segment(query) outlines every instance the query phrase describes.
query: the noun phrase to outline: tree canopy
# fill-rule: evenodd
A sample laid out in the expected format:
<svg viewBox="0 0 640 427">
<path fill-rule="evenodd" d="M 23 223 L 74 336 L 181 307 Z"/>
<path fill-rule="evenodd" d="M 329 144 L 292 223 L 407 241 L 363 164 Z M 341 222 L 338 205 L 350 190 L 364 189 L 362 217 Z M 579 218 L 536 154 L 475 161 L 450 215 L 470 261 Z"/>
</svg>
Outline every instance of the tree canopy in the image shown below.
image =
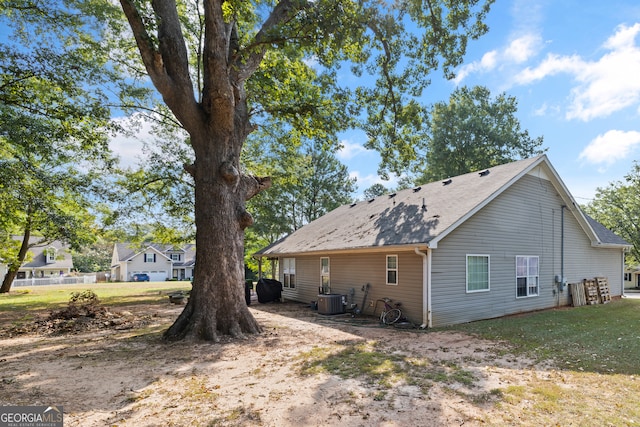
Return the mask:
<svg viewBox="0 0 640 427">
<path fill-rule="evenodd" d="M 436 102 L 425 119 L 426 129 L 426 153 L 422 164 L 418 163 L 418 176 L 416 183 L 425 183 L 497 165 L 543 153 L 546 149 L 542 149 L 543 137 L 531 138 L 527 130 L 522 130 L 520 123 L 516 116 L 517 108 L 517 98 L 502 93 L 493 99 L 487 87 L 477 86 L 472 88 L 466 87 L 459 87 L 452 93 L 448 102 Z"/>
<path fill-rule="evenodd" d="M 97 44 L 91 35 L 97 22 L 89 17 L 85 20 L 73 1 L 52 7 L 47 1 L 3 1 L 0 20 L 7 34 L 0 44 L 0 121 L 3 125 L 0 131 L 0 204 L 3 213 L 0 222 L 0 235 L 4 241 L 12 240 L 11 234 L 21 236 L 22 244 L 8 246 L 2 257 L 9 266 L 0 291 L 7 292 L 19 267 L 33 244 L 60 240 L 77 248 L 94 238 L 89 195 L 94 193 L 101 172 L 112 164 L 107 142 L 110 119 L 107 97 L 101 85 L 112 80 L 111 72 L 105 66 L 107 58 L 96 53 Z M 89 1 L 82 6 L 91 7 Z"/>
<path fill-rule="evenodd" d="M 640 215 L 640 164 L 635 162 L 632 170 L 626 175 L 624 181 L 611 182 L 606 188 L 597 188 L 594 200 L 583 208 L 592 217 L 634 246 L 627 256 L 627 264 L 631 266 L 640 264 L 640 223 L 638 219 Z"/>
<path fill-rule="evenodd" d="M 442 68 L 446 77 L 461 63 L 469 39 L 477 38 L 488 30 L 483 22 L 491 2 L 437 0 L 426 3 L 415 0 L 389 3 L 323 0 L 315 1 L 282 0 L 274 2 L 252 1 L 228 1 L 120 0 L 147 74 L 168 108 L 189 136 L 194 161 L 184 167 L 193 178 L 198 259 L 194 275 L 194 288 L 183 312 L 164 336 L 169 339 L 193 338 L 215 340 L 222 334 L 238 336 L 261 330 L 244 304 L 242 259 L 244 230 L 255 222 L 245 203 L 272 185 L 271 177 L 253 175 L 242 166 L 240 156 L 247 138 L 258 126 L 276 118 L 290 129 L 309 138 L 330 141 L 332 133 L 358 122 L 367 129 L 369 147 L 380 150 L 383 160 L 381 171 L 399 169 L 403 160 L 415 158 L 411 130 L 420 112 L 415 99 L 428 84 L 430 72 Z M 342 85 L 347 69 L 363 83 L 355 90 Z"/>
</svg>

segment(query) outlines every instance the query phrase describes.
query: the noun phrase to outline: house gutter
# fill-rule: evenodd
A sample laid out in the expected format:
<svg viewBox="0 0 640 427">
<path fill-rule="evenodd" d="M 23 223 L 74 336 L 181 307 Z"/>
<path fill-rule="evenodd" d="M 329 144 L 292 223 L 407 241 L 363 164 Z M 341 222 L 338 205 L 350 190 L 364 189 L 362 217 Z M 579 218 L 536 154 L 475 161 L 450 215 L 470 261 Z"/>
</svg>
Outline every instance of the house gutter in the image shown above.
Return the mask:
<svg viewBox="0 0 640 427">
<path fill-rule="evenodd" d="M 421 329 L 432 327 L 432 323 L 431 290 L 431 251 L 427 246 L 426 254 L 421 251 L 419 247 L 414 248 L 415 253 L 423 258 L 423 299 L 422 303 L 423 311 L 423 322 L 420 326 Z"/>
</svg>

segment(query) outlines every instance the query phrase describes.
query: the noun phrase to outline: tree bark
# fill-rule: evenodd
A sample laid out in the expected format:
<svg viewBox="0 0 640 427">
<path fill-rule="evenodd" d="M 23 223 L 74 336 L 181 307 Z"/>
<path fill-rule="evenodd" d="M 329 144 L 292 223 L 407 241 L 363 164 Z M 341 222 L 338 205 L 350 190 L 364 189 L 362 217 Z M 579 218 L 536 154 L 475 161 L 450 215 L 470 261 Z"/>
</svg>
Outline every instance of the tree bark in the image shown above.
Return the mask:
<svg viewBox="0 0 640 427">
<path fill-rule="evenodd" d="M 208 151 L 209 155 L 200 154 L 191 169 L 195 182 L 195 209 L 197 258 L 195 267 L 193 287 L 188 303 L 176 322 L 165 332 L 164 337 L 169 340 L 188 339 L 218 341 L 221 335 L 239 337 L 260 332 L 261 328 L 248 309 L 244 296 L 244 229 L 254 221 L 245 209 L 245 200 L 270 185 L 269 180 L 239 174 L 239 157 L 234 143 L 222 144 L 211 139 L 224 137 L 220 131 L 203 134 L 202 141 L 192 140 L 192 144 L 200 150 Z"/>
<path fill-rule="evenodd" d="M 22 264 L 26 257 L 29 248 L 30 230 L 28 226 L 23 235 L 23 240 L 17 257 L 14 261 L 9 263 L 7 272 L 0 287 L 0 293 L 8 293 L 10 290 L 13 282 Z"/>
<path fill-rule="evenodd" d="M 0 287 L 0 293 L 7 293 L 10 291 L 12 284 L 14 280 L 17 275 L 18 269 L 16 268 L 9 268 L 7 272 L 4 277 L 2 284 Z"/>
<path fill-rule="evenodd" d="M 150 2 L 157 17 L 157 44 L 147 31 L 148 26 L 138 12 L 138 3 L 132 0 L 119 0 L 131 27 L 147 71 L 166 104 L 189 134 L 195 157 L 195 163 L 184 168 L 193 176 L 195 184 L 196 259 L 193 286 L 188 303 L 174 324 L 165 332 L 164 337 L 169 340 L 186 339 L 219 340 L 221 335 L 237 337 L 260 332 L 261 328 L 247 308 L 244 296 L 244 229 L 254 222 L 245 208 L 245 201 L 270 186 L 270 179 L 249 176 L 241 174 L 240 155 L 245 139 L 253 129 L 250 121 L 244 82 L 259 66 L 265 51 L 264 43 L 270 29 L 286 18 L 293 10 L 289 0 L 280 2 L 256 36 L 248 57 L 240 55 L 233 22 L 225 22 L 221 0 L 204 1 L 205 23 L 203 58 L 203 85 L 202 102 L 197 102 L 194 96 L 187 51 L 180 23 L 175 0 L 155 0 Z"/>
</svg>

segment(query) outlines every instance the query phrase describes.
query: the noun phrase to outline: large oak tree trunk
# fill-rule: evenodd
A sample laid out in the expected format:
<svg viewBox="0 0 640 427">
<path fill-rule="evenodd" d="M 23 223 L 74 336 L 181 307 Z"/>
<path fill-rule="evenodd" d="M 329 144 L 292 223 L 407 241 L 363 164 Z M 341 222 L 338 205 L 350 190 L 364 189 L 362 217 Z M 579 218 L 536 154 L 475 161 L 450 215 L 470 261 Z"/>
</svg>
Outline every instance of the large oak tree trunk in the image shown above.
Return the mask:
<svg viewBox="0 0 640 427">
<path fill-rule="evenodd" d="M 165 333 L 165 339 L 198 339 L 218 341 L 221 334 L 237 337 L 260 332 L 261 328 L 248 309 L 244 296 L 244 229 L 254 221 L 245 209 L 245 200 L 255 193 L 260 185 L 268 185 L 267 180 L 241 175 L 239 163 L 239 141 L 233 141 L 234 135 L 221 135 L 221 131 L 209 131 L 192 134 L 192 143 L 196 151 L 196 163 L 188 169 L 195 179 L 195 221 L 197 226 L 196 237 L 196 261 L 193 287 L 187 306 L 173 325 Z M 213 144 L 210 138 L 218 139 Z M 198 134 L 203 135 L 199 141 Z"/>
<path fill-rule="evenodd" d="M 234 23 L 225 21 L 221 0 L 204 1 L 205 27 L 202 63 L 202 100 L 197 102 L 190 73 L 190 65 L 175 0 L 157 0 L 150 2 L 157 19 L 157 45 L 147 31 L 148 27 L 138 10 L 140 4 L 132 0 L 119 0 L 133 32 L 145 66 L 154 85 L 162 95 L 165 102 L 188 133 L 195 156 L 195 163 L 186 167 L 195 180 L 196 263 L 192 293 L 183 312 L 165 334 L 165 339 L 200 339 L 218 341 L 220 334 L 238 337 L 260 331 L 260 327 L 247 308 L 244 296 L 244 229 L 253 223 L 252 217 L 245 209 L 245 201 L 270 186 L 270 179 L 243 175 L 240 166 L 240 154 L 244 141 L 252 130 L 243 82 L 257 69 L 266 48 L 251 49 L 247 57 L 237 54 L 240 48 Z M 278 6 L 267 22 L 269 28 L 285 20 L 290 5 L 286 1 L 283 6 Z M 265 28 L 256 35 L 255 46 L 261 46 L 266 33 Z"/>
</svg>

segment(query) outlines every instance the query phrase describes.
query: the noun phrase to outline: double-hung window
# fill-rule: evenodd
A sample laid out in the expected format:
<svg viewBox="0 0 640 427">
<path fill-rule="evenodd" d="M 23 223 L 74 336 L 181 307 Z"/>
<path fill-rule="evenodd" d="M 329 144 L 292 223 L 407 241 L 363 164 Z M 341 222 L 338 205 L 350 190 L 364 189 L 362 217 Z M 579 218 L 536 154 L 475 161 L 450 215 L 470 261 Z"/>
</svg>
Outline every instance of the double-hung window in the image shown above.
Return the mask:
<svg viewBox="0 0 640 427">
<path fill-rule="evenodd" d="M 516 256 L 516 297 L 522 297 L 537 296 L 539 293 L 539 256 Z"/>
<path fill-rule="evenodd" d="M 475 292 L 490 291 L 490 259 L 489 255 L 467 255 L 466 261 L 466 291 L 470 293 Z"/>
<path fill-rule="evenodd" d="M 295 267 L 295 258 L 283 258 L 283 281 L 284 279 L 283 287 L 288 288 L 296 288 Z"/>
<path fill-rule="evenodd" d="M 321 294 L 330 294 L 330 261 L 328 257 L 321 257 Z"/>
<path fill-rule="evenodd" d="M 145 253 L 144 256 L 144 262 L 147 263 L 155 263 L 156 261 L 156 254 L 154 253 Z"/>
<path fill-rule="evenodd" d="M 398 255 L 386 255 L 386 285 L 398 285 Z"/>
</svg>

